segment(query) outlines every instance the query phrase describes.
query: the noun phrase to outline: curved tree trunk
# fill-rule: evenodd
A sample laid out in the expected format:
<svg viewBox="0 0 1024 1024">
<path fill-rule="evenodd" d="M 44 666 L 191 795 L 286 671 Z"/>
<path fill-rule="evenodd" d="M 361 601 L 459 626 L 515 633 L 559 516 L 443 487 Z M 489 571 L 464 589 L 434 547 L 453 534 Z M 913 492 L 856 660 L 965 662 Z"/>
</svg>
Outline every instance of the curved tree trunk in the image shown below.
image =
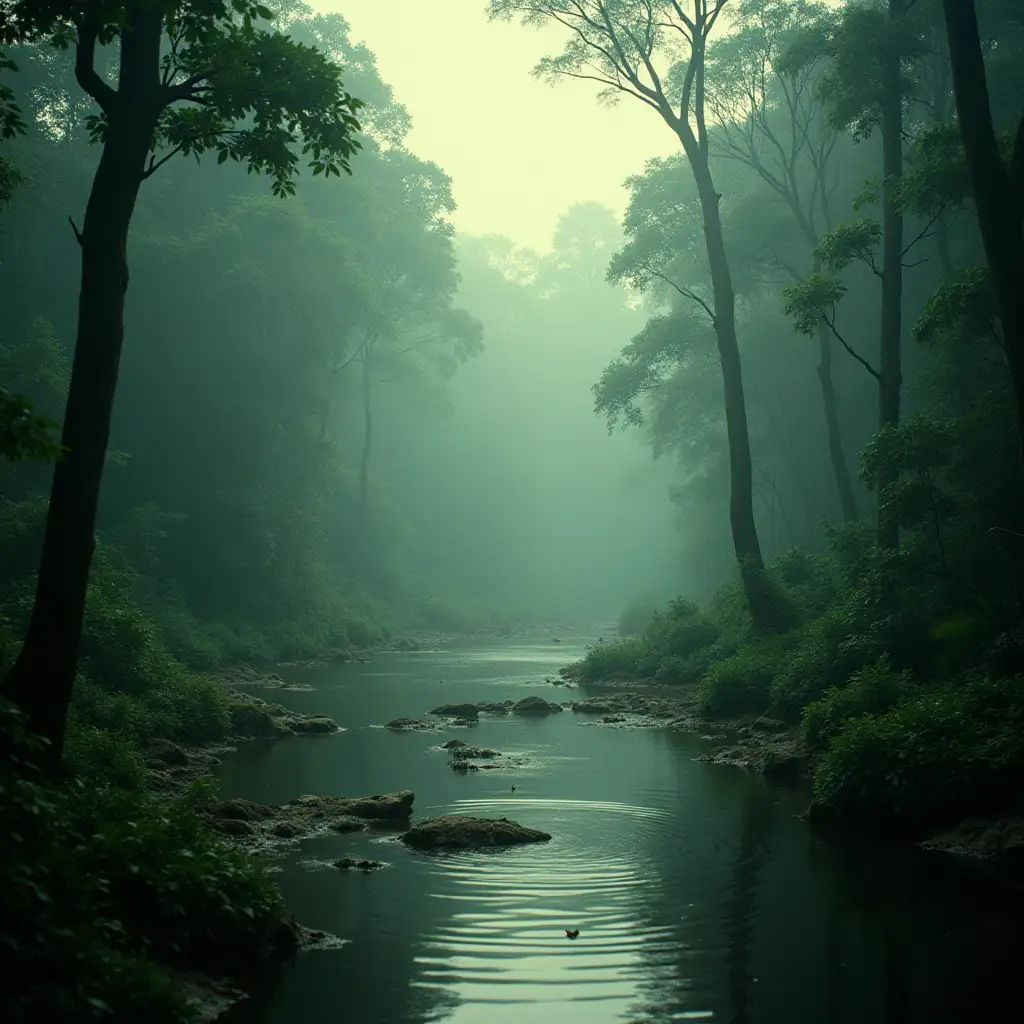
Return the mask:
<svg viewBox="0 0 1024 1024">
<path fill-rule="evenodd" d="M 895 193 L 903 171 L 901 55 L 891 44 L 884 51 L 881 59 L 883 175 L 884 180 L 882 292 L 880 326 L 879 391 L 879 430 L 899 425 L 902 381 L 901 351 L 902 329 L 902 284 L 903 214 Z M 878 518 L 878 545 L 884 548 L 895 548 L 899 541 L 898 522 L 882 510 L 886 490 L 898 481 L 898 467 L 882 462 L 877 483 L 880 508 Z M 890 21 L 902 13 L 902 0 L 889 0 Z"/>
<path fill-rule="evenodd" d="M 122 34 L 120 87 L 109 115 L 109 130 L 93 182 L 80 238 L 82 273 L 76 343 L 61 440 L 67 451 L 55 467 L 33 610 L 24 644 L 2 687 L 2 693 L 29 716 L 28 728 L 50 742 L 41 764 L 51 772 L 58 768 L 63 747 L 66 718 L 78 662 L 88 577 L 94 549 L 94 530 L 123 340 L 123 309 L 128 280 L 127 237 L 158 113 L 160 18 L 138 15 Z"/>
</svg>

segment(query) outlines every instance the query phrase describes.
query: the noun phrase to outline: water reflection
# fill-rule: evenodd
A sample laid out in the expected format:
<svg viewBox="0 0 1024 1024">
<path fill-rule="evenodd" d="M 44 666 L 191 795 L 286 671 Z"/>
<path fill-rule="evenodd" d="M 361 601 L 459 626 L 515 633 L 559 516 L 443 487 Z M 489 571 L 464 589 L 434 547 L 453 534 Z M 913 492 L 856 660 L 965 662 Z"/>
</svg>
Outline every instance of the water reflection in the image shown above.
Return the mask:
<svg viewBox="0 0 1024 1024">
<path fill-rule="evenodd" d="M 755 914 L 760 873 L 769 856 L 769 841 L 776 809 L 751 789 L 744 800 L 730 891 L 725 914 L 727 984 L 731 1003 L 731 1024 L 750 1024 L 751 1016 L 752 989 L 755 979 L 751 972 L 752 948 L 754 940 Z"/>
<path fill-rule="evenodd" d="M 801 794 L 779 791 L 737 769 L 693 762 L 702 744 L 689 734 L 581 728 L 570 712 L 540 720 L 484 719 L 472 733 L 475 742 L 531 757 L 532 768 L 516 775 L 517 794 L 504 773 L 456 776 L 436 747 L 445 734 L 392 734 L 376 727 L 393 717 L 421 714 L 439 702 L 559 694 L 542 681 L 575 652 L 541 641 L 385 657 L 376 664 L 304 672 L 318 692 L 281 694 L 280 701 L 301 710 L 332 714 L 350 729 L 339 737 L 247 748 L 222 767 L 227 794 L 281 801 L 302 793 L 379 792 L 413 785 L 417 814 L 464 813 L 511 817 L 552 833 L 552 843 L 517 850 L 436 857 L 414 854 L 375 832 L 308 843 L 301 857 L 369 856 L 394 866 L 370 876 L 308 871 L 294 857 L 280 875 L 287 900 L 303 921 L 353 940 L 343 950 L 303 955 L 233 1019 L 251 1024 L 325 1024 L 352 1018 L 364 1024 L 417 1024 L 442 1019 L 455 1024 L 598 1024 L 706 1020 L 734 1024 L 961 1024 L 965 1021 L 1014 1019 L 1021 1001 L 1019 911 L 936 862 L 864 844 L 827 842 L 798 821 Z M 979 1013 L 981 1003 L 1001 1008 L 993 1017 Z M 566 940 L 564 928 L 580 928 L 579 940 Z"/>
</svg>

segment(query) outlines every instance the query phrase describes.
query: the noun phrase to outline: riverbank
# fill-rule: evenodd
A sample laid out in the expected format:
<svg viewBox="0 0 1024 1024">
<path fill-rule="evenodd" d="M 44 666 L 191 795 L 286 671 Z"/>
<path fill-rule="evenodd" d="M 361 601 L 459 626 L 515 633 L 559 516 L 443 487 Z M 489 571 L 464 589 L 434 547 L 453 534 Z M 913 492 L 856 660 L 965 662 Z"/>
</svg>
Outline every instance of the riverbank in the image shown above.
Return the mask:
<svg viewBox="0 0 1024 1024">
<path fill-rule="evenodd" d="M 809 789 L 818 759 L 807 743 L 802 728 L 764 714 L 721 717 L 700 714 L 700 697 L 696 686 L 671 687 L 648 684 L 624 688 L 621 683 L 590 684 L 587 688 L 607 691 L 566 705 L 576 713 L 594 717 L 591 725 L 622 728 L 667 728 L 696 732 L 715 746 L 698 759 L 712 763 L 733 765 L 774 780 L 808 785 L 808 817 L 816 824 L 842 831 L 842 824 L 817 818 Z M 1000 814 L 974 815 L 933 826 L 910 840 L 921 849 L 948 857 L 992 873 L 1016 889 L 1024 889 L 1024 810 L 1012 809 Z"/>
</svg>

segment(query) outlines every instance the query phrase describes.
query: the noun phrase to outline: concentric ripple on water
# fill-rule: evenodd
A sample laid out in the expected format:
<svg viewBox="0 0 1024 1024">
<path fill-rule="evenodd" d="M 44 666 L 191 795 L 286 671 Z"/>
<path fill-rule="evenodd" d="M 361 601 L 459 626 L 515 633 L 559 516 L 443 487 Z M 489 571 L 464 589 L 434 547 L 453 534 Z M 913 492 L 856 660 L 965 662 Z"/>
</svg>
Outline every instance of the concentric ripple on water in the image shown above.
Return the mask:
<svg viewBox="0 0 1024 1024">
<path fill-rule="evenodd" d="M 434 896 L 452 904 L 438 929 L 423 937 L 418 985 L 448 990 L 444 1017 L 453 1021 L 525 1021 L 529 1003 L 546 1003 L 545 1018 L 568 1022 L 641 1018 L 652 980 L 678 986 L 681 951 L 676 930 L 651 922 L 642 905 L 644 889 L 649 900 L 653 866 L 641 852 L 652 832 L 672 826 L 672 818 L 666 811 L 614 802 L 558 800 L 462 800 L 454 812 L 483 816 L 514 815 L 557 836 L 549 844 L 499 852 L 457 854 L 436 859 Z M 705 1019 L 711 1013 L 697 1006 L 659 1014 L 660 1020 Z M 579 939 L 568 940 L 564 930 L 579 928 Z"/>
</svg>

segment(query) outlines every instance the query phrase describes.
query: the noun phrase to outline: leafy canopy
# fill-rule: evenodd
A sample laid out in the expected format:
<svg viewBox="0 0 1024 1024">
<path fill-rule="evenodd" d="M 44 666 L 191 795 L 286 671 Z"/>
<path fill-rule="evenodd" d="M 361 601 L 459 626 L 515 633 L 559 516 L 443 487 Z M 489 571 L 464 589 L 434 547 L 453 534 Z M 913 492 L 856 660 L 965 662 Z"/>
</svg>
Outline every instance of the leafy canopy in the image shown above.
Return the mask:
<svg viewBox="0 0 1024 1024">
<path fill-rule="evenodd" d="M 250 0 L 0 0 L 0 45 L 47 42 L 61 49 L 74 47 L 77 82 L 100 108 L 87 122 L 93 141 L 103 141 L 132 117 L 147 116 L 155 118 L 146 178 L 177 153 L 195 156 L 214 150 L 220 163 L 229 160 L 246 164 L 248 171 L 269 174 L 275 195 L 293 195 L 301 155 L 307 155 L 312 174 L 328 176 L 350 171 L 350 159 L 360 146 L 357 113 L 362 104 L 344 90 L 339 67 L 318 50 L 272 28 L 273 11 Z M 121 47 L 120 78 L 117 89 L 97 70 L 96 47 L 116 43 Z M 0 113 L 6 131 L 23 131 L 13 99 L 0 91 Z"/>
</svg>

